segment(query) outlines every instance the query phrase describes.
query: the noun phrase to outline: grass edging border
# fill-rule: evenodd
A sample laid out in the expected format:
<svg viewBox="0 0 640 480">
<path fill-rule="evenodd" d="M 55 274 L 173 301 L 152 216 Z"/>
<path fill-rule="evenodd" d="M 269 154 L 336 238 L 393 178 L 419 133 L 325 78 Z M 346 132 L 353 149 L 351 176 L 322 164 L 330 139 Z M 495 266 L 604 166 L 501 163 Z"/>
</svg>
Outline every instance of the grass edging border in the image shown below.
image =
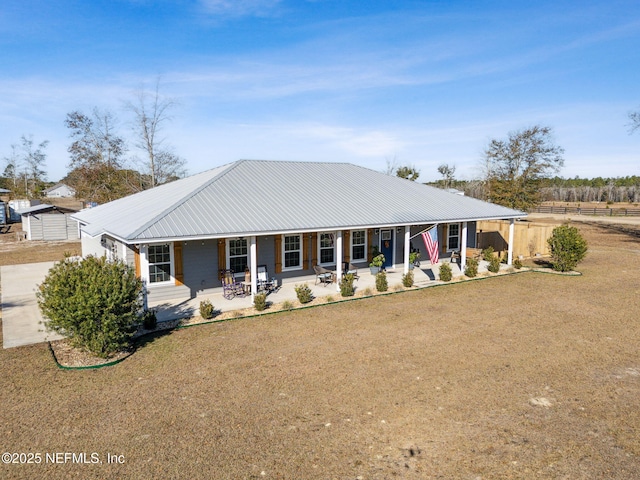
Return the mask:
<svg viewBox="0 0 640 480">
<path fill-rule="evenodd" d="M 191 324 L 177 325 L 171 328 L 154 330 L 140 335 L 134 339 L 136 342 L 145 337 L 167 331 L 182 329 L 193 327 L 233 321 L 238 320 L 256 318 L 283 313 L 314 308 L 342 303 L 369 299 L 381 296 L 385 296 L 446 286 L 450 286 L 471 281 L 476 281 L 485 280 L 507 275 L 521 274 L 530 272 L 557 275 L 571 277 L 582 276 L 582 273 L 577 271 L 567 272 L 560 272 L 539 268 L 526 267 L 519 270 L 486 276 L 466 278 L 462 280 L 437 283 L 412 288 L 393 291 L 379 292 L 373 295 L 350 298 L 343 297 L 339 300 L 313 305 L 305 305 L 287 310 L 281 310 L 251 314 L 216 320 L 210 320 Z M 138 350 L 134 348 L 131 352 L 119 359 L 101 364 L 82 366 L 71 366 L 63 365 L 59 363 L 50 342 L 47 342 L 49 350 L 55 363 L 60 369 L 67 370 L 83 370 L 96 369 L 113 366 L 125 360 L 134 354 Z"/>
</svg>

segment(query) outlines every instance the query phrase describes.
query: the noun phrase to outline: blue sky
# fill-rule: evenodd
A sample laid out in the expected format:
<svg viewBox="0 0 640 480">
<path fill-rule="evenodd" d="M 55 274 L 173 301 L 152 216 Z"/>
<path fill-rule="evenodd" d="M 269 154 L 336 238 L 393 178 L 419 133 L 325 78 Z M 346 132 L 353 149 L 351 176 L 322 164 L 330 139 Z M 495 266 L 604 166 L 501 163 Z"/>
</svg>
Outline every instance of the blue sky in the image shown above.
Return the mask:
<svg viewBox="0 0 640 480">
<path fill-rule="evenodd" d="M 455 166 L 457 179 L 477 178 L 482 153 L 491 138 L 504 138 L 509 132 L 537 124 L 553 126 L 556 143 L 565 148 L 565 166 L 559 174 L 569 177 L 640 175 L 640 132 L 629 136 L 628 112 L 640 109 L 640 1 L 485 1 L 213 0 L 4 0 L 0 6 L 0 157 L 7 156 L 23 134 L 32 134 L 35 141 L 49 140 L 47 167 L 49 180 L 58 180 L 67 173 L 69 133 L 63 122 L 67 113 L 77 109 L 89 113 L 95 107 L 111 110 L 119 117 L 121 135 L 129 138 L 130 120 L 122 107 L 143 85 L 150 89 L 160 75 L 162 92 L 180 103 L 164 133 L 192 174 L 239 158 L 314 161 L 343 161 L 384 171 L 388 159 L 418 167 L 423 182 L 440 178 L 436 168 L 443 163 Z M 131 146 L 130 155 L 140 155 Z"/>
</svg>

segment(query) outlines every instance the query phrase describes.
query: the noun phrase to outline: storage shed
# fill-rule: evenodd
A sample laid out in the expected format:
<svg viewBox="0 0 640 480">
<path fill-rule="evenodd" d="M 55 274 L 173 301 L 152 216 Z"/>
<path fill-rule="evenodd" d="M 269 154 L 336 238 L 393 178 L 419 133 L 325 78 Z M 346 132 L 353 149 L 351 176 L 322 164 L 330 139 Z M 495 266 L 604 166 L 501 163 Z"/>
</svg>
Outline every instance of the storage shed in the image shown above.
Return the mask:
<svg viewBox="0 0 640 480">
<path fill-rule="evenodd" d="M 26 233 L 27 240 L 69 240 L 78 239 L 78 226 L 76 221 L 70 218 L 70 214 L 76 213 L 76 210 L 45 204 L 41 204 L 19 211 L 22 219 L 22 228 Z"/>
</svg>

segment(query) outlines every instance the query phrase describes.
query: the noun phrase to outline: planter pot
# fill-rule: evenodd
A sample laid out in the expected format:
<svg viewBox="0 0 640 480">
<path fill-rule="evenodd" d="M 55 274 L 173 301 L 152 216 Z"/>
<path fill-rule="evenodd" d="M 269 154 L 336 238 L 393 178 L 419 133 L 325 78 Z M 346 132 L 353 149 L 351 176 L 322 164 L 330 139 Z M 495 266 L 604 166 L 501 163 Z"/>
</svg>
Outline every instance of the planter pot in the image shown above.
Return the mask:
<svg viewBox="0 0 640 480">
<path fill-rule="evenodd" d="M 372 275 L 377 275 L 380 271 L 380 267 L 371 267 L 370 265 L 370 271 Z"/>
</svg>

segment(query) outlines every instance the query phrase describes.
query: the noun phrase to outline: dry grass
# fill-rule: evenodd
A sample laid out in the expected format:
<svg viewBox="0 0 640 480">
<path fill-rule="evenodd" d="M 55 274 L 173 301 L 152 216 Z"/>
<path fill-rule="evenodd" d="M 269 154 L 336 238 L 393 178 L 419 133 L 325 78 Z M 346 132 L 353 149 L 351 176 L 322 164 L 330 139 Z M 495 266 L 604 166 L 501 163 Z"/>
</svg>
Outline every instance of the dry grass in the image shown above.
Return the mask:
<svg viewBox="0 0 640 480">
<path fill-rule="evenodd" d="M 132 356 L 115 366 L 98 370 L 64 371 L 54 366 L 46 345 L 1 350 L 0 407 L 1 451 L 12 452 L 97 452 L 105 462 L 107 453 L 124 455 L 125 465 L 0 465 L 1 478 L 358 478 L 592 478 L 627 479 L 640 477 L 640 368 L 638 327 L 640 250 L 637 236 L 586 224 L 580 227 L 590 243 L 590 253 L 580 268 L 584 275 L 577 277 L 524 273 L 393 295 L 178 330 L 152 338 Z"/>
</svg>

